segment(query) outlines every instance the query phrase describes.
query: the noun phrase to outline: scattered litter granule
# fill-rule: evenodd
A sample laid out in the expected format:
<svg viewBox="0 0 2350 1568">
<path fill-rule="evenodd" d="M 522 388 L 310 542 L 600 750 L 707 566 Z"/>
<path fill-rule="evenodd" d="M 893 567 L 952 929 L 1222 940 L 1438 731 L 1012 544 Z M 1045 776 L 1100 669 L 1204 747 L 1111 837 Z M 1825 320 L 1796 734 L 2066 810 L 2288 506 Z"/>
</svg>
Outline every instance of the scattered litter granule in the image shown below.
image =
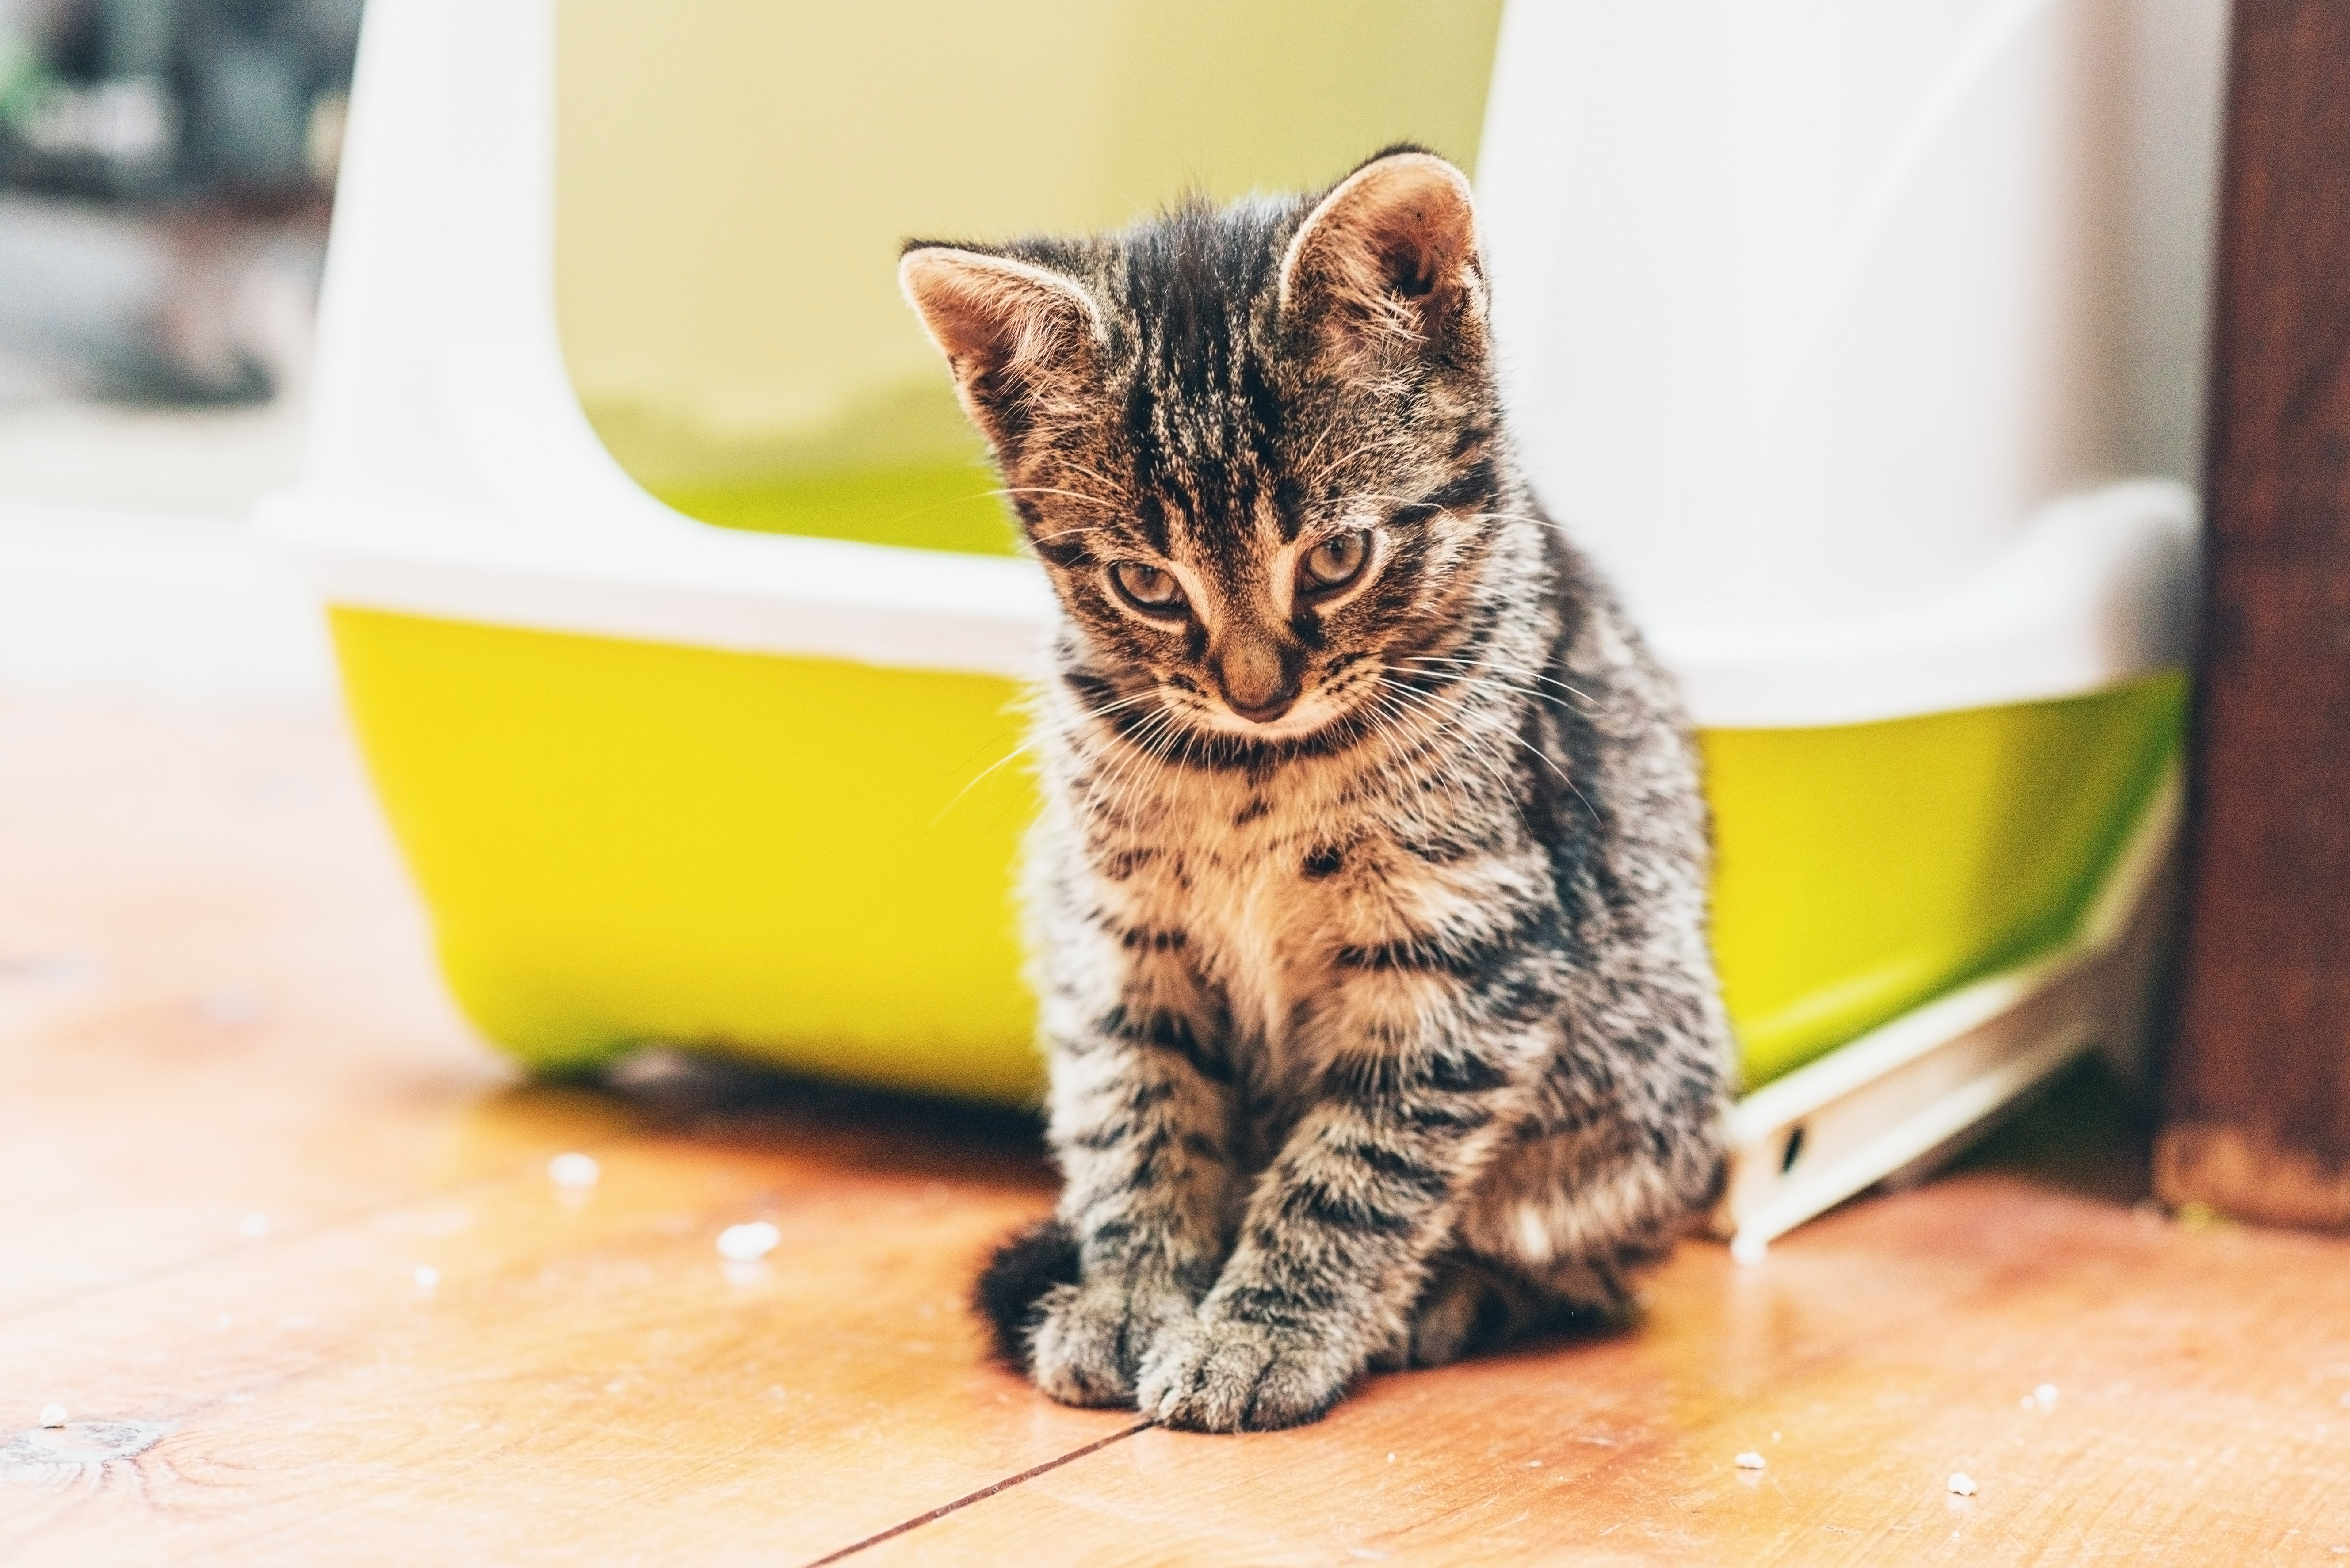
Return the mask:
<svg viewBox="0 0 2350 1568">
<path fill-rule="evenodd" d="M 550 1180 L 559 1188 L 574 1190 L 584 1190 L 594 1187 L 600 1178 L 600 1165 L 594 1158 L 580 1152 L 566 1152 L 554 1157 L 548 1164 L 547 1172 Z"/>
<path fill-rule="evenodd" d="M 253 1022 L 259 1013 L 258 1001 L 252 992 L 234 987 L 224 987 L 206 992 L 198 1000 L 196 1005 L 200 1016 L 206 1022 L 217 1024 L 239 1024 Z"/>
<path fill-rule="evenodd" d="M 1765 1459 L 1759 1452 L 1752 1451 L 1740 1452 L 1735 1458 L 1734 1464 L 1738 1469 L 1748 1470 L 1762 1470 L 1765 1467 Z"/>
<path fill-rule="evenodd" d="M 40 1427 L 47 1428 L 57 1428 L 65 1427 L 68 1421 L 68 1410 L 60 1404 L 52 1402 L 45 1406 L 40 1414 Z"/>
<path fill-rule="evenodd" d="M 722 1256 L 731 1262 L 748 1262 L 760 1261 L 775 1249 L 780 1240 L 780 1231 L 771 1223 L 763 1220 L 736 1224 L 726 1228 L 717 1239 L 717 1250 Z"/>
<path fill-rule="evenodd" d="M 265 1214 L 255 1213 L 246 1215 L 239 1221 L 240 1233 L 249 1239 L 257 1239 L 267 1235 L 271 1228 L 271 1220 Z"/>
<path fill-rule="evenodd" d="M 440 1282 L 440 1272 L 433 1265 L 419 1263 L 412 1271 L 412 1279 L 417 1288 L 421 1291 L 432 1292 Z"/>
<path fill-rule="evenodd" d="M 1951 1495 L 1961 1497 L 1974 1497 L 1978 1490 L 1974 1480 L 1963 1471 L 1954 1471 L 1948 1477 L 1947 1489 Z"/>
<path fill-rule="evenodd" d="M 2058 1402 L 2059 1391 L 2056 1386 L 2051 1383 L 2043 1383 L 2034 1388 L 2030 1397 L 2031 1401 L 2041 1410 L 2045 1411 L 2053 1409 Z"/>
</svg>

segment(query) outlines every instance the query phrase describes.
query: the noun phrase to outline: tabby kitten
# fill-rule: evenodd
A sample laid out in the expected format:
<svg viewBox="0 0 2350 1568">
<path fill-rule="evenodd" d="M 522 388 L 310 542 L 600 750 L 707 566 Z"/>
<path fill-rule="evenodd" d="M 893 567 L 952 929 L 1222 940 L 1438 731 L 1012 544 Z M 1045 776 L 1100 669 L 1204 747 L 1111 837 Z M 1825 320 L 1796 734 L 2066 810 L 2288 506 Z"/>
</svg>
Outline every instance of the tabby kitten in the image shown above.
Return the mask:
<svg viewBox="0 0 2350 1568">
<path fill-rule="evenodd" d="M 1029 846 L 1026 896 L 1051 1071 L 1050 1137 L 1067 1181 L 1056 1218 L 1003 1249 L 978 1290 L 1006 1350 L 1051 1397 L 1211 1431 L 1285 1427 L 1318 1417 L 1367 1366 L 1429 1366 L 1574 1309 L 1622 1310 L 1629 1271 L 1654 1261 L 1719 1192 L 1731 1043 L 1706 941 L 1707 830 L 1691 745 L 1674 691 L 1594 572 L 1540 514 L 1503 433 L 1485 281 L 1469 184 L 1449 162 L 1404 147 L 1379 155 L 1321 196 L 1196 205 L 1106 237 L 906 246 L 900 279 L 987 439 L 1064 611 L 1035 722 L 1045 805 Z"/>
</svg>

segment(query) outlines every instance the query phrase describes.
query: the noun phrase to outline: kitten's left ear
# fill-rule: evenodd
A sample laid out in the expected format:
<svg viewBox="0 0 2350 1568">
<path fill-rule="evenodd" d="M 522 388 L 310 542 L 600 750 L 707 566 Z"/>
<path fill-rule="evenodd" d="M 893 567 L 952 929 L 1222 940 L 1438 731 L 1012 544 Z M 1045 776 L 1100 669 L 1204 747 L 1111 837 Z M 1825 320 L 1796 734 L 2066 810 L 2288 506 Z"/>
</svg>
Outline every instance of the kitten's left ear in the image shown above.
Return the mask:
<svg viewBox="0 0 2350 1568">
<path fill-rule="evenodd" d="M 918 242 L 905 249 L 899 264 L 900 288 L 951 367 L 960 400 L 1002 457 L 1009 460 L 1039 418 L 1082 398 L 1104 332 L 1101 316 L 1090 296 L 1075 281 L 1024 260 L 974 250 Z"/>
<path fill-rule="evenodd" d="M 1464 348 L 1482 347 L 1485 325 L 1485 287 L 1472 196 L 1467 177 L 1440 156 L 1416 149 L 1399 149 L 1372 159 L 1335 187 L 1304 221 L 1284 255 L 1278 296 L 1284 318 L 1322 327 L 1347 347 L 1377 353 L 1399 348 Z"/>
</svg>

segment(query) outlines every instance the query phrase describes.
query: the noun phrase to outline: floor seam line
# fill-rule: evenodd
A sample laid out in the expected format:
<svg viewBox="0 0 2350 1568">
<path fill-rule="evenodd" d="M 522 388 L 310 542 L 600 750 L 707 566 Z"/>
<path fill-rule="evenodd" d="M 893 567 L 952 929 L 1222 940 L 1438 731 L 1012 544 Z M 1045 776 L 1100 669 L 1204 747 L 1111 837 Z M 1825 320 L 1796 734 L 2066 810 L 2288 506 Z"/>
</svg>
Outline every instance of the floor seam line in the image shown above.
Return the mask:
<svg viewBox="0 0 2350 1568">
<path fill-rule="evenodd" d="M 922 1514 L 899 1522 L 804 1564 L 802 1568 L 823 1568 L 941 1519 L 1153 1428 L 1157 1422 L 1146 1419 L 943 1504 Z"/>
</svg>

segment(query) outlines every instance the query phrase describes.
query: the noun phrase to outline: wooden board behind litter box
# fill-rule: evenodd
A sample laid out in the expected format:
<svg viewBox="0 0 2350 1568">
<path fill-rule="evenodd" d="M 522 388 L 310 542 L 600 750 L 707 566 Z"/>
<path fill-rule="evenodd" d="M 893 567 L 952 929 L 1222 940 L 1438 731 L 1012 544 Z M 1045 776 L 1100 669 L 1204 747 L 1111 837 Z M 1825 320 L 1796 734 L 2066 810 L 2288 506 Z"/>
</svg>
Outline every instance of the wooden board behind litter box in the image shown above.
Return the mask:
<svg viewBox="0 0 2350 1568">
<path fill-rule="evenodd" d="M 2234 16 L 2209 449 L 2209 601 L 2194 755 L 2187 942 L 2157 1180 L 2166 1199 L 2205 1201 L 2251 1219 L 2328 1228 L 2350 1224 L 2350 7 L 2335 0 L 2240 0 Z"/>
</svg>

